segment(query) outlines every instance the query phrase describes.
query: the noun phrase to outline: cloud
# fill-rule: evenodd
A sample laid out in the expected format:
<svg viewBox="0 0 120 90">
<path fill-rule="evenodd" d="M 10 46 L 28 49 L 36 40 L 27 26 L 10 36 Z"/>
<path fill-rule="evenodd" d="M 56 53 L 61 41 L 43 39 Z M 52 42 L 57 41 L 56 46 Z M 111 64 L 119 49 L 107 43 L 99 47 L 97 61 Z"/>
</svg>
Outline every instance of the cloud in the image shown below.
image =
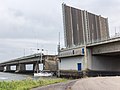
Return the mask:
<svg viewBox="0 0 120 90">
<path fill-rule="evenodd" d="M 64 38 L 62 16 L 62 2 L 64 2 L 69 5 L 74 7 L 89 11 L 96 14 L 100 14 L 101 15 L 109 18 L 110 28 L 110 33 L 114 33 L 114 31 L 115 27 L 119 27 L 120 25 L 119 16 L 120 6 L 120 1 L 118 0 L 83 0 L 85 1 L 81 0 L 0 0 L 0 46 L 0 52 L 1 50 L 0 57 L 1 61 L 12 58 L 23 56 L 24 50 L 25 47 L 26 49 L 26 53 L 30 54 L 30 48 L 32 48 L 36 49 L 37 45 L 37 40 L 39 44 L 38 46 L 41 48 L 42 47 L 52 52 L 56 52 L 57 45 L 58 41 L 58 33 L 61 32 L 61 40 L 62 48 L 64 45 Z M 7 53 L 7 57 L 6 55 Z"/>
<path fill-rule="evenodd" d="M 50 1 L 46 0 L 42 1 L 36 0 L 37 1 L 29 0 L 18 0 L 20 1 L 13 0 L 9 1 L 9 0 L 4 1 L 0 0 L 0 42 L 4 42 L 5 43 L 0 43 L 1 47 L 0 50 L 4 52 L 0 55 L 1 59 L 6 59 L 14 57 L 19 57 L 19 56 L 23 55 L 23 50 L 24 48 L 28 49 L 32 48 L 36 48 L 36 41 L 38 38 L 39 47 L 41 47 L 41 46 L 51 52 L 56 52 L 57 45 L 58 41 L 58 32 L 61 31 L 63 32 L 62 21 L 62 16 L 61 3 L 58 1 L 54 0 Z M 12 51 L 15 53 L 11 54 L 11 52 Z M 9 56 L 5 57 L 7 53 L 8 55 Z M 30 50 L 25 50 L 28 51 Z M 50 4 L 47 4 L 48 3 Z M 62 37 L 63 39 L 63 36 Z M 21 53 L 22 51 L 22 54 Z"/>
<path fill-rule="evenodd" d="M 42 38 L 44 37 L 44 35 L 48 35 L 48 33 L 51 37 L 51 38 L 57 34 L 62 28 L 62 24 L 60 23 L 62 20 L 61 16 L 57 14 L 60 13 L 52 7 L 51 8 L 51 9 L 42 7 L 44 5 L 40 4 L 37 7 L 38 3 L 35 8 L 34 6 L 32 9 L 31 5 L 36 6 L 32 4 L 33 1 L 30 1 L 29 4 L 26 1 L 26 9 L 23 4 L 23 7 L 25 8 L 25 11 L 22 7 L 20 8 L 16 8 L 16 10 L 14 6 L 14 10 L 12 7 L 6 7 L 4 6 L 2 11 L 0 11 L 0 12 L 4 14 L 0 15 L 1 19 L 0 17 L 0 25 L 2 34 L 1 32 L 0 37 L 3 38 L 34 38 L 35 35 L 33 34 L 40 33 L 38 34 L 40 35 L 35 37 Z M 41 1 L 37 1 L 36 3 L 34 2 L 34 4 L 35 4 L 39 2 Z M 46 37 L 44 38 L 48 39 L 50 38 Z M 23 3 L 23 2 L 21 3 L 22 5 Z M 55 34 L 52 33 L 54 32 Z M 42 8 L 44 9 L 41 9 Z M 5 27 L 6 26 L 8 27 Z"/>
<path fill-rule="evenodd" d="M 41 49 L 42 47 L 46 53 L 46 51 L 50 54 L 55 54 L 56 52 L 57 47 L 57 43 L 53 41 L 52 40 L 52 44 L 51 41 L 40 40 L 39 38 L 39 40 L 33 39 L 0 39 L 0 42 L 4 42 L 5 43 L 0 43 L 0 50 L 2 53 L 0 54 L 1 60 L 1 61 L 5 61 L 1 59 L 3 58 L 4 59 L 3 57 L 5 57 L 6 61 L 7 60 L 11 58 L 14 58 L 24 56 L 24 51 L 25 53 L 25 55 L 29 55 L 35 53 L 37 53 L 37 48 Z M 55 48 L 50 48 L 53 47 Z"/>
</svg>

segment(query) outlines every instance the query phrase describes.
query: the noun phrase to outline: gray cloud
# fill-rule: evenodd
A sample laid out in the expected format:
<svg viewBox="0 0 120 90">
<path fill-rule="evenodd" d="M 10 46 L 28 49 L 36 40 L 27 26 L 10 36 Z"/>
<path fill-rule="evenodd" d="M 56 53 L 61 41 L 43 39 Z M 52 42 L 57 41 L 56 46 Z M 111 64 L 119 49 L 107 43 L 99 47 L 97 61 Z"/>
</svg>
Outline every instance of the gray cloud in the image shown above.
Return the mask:
<svg viewBox="0 0 120 90">
<path fill-rule="evenodd" d="M 57 52 L 56 51 L 58 40 L 58 32 L 61 32 L 61 42 L 62 46 L 64 46 L 63 41 L 64 38 L 62 18 L 62 5 L 61 7 L 62 2 L 63 2 L 74 7 L 83 9 L 94 13 L 103 15 L 104 16 L 109 18 L 110 28 L 112 34 L 114 32 L 114 28 L 115 26 L 119 27 L 120 25 L 119 16 L 120 6 L 120 1 L 118 0 L 83 0 L 61 0 L 63 1 L 55 0 L 0 0 L 0 47 L 1 45 L 0 50 L 3 53 L 0 53 L 0 59 L 1 61 L 22 56 L 23 56 L 24 50 L 25 48 L 26 50 L 26 54 L 31 54 L 31 48 L 34 49 L 38 48 L 37 47 L 37 42 L 40 49 L 42 47 L 44 48 L 50 52 L 53 53 Z M 7 53 L 7 57 L 6 55 Z"/>
</svg>

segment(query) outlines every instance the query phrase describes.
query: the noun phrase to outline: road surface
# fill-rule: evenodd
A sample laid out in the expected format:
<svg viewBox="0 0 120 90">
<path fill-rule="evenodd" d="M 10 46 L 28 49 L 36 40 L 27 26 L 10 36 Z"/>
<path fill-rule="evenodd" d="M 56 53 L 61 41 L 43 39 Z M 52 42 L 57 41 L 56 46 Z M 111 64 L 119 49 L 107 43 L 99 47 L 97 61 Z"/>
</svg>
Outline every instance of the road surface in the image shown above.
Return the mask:
<svg viewBox="0 0 120 90">
<path fill-rule="evenodd" d="M 66 83 L 62 83 L 50 85 L 49 86 L 39 87 L 31 90 L 120 90 L 120 76 L 115 76 L 113 77 L 96 77 L 86 78 L 75 80 L 70 81 Z"/>
<path fill-rule="evenodd" d="M 32 89 L 33 90 L 71 90 L 71 88 L 73 85 L 77 80 L 73 80 L 63 83 L 54 84 L 46 86 L 44 86 Z"/>
<path fill-rule="evenodd" d="M 93 78 L 85 78 L 78 81 L 72 86 L 71 90 L 120 90 L 120 77 L 95 77 Z"/>
</svg>

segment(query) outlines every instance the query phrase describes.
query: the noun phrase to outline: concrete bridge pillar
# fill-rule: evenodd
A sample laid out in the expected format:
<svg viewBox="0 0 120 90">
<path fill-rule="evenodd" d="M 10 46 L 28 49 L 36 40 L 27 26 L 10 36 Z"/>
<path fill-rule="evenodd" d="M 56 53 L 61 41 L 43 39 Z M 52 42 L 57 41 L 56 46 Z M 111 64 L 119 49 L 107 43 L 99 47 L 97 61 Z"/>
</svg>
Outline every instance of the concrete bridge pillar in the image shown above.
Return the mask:
<svg viewBox="0 0 120 90">
<path fill-rule="evenodd" d="M 19 72 L 20 70 L 20 64 L 17 64 L 16 67 L 16 71 L 14 72 Z"/>
<path fill-rule="evenodd" d="M 91 48 L 89 48 L 85 47 L 84 50 L 84 54 L 83 67 L 83 76 L 86 76 L 84 77 L 88 76 L 87 73 L 88 75 L 88 70 L 91 70 L 92 66 L 91 63 L 92 65 L 91 61 L 92 63 L 92 52 Z"/>
<path fill-rule="evenodd" d="M 4 71 L 10 71 L 11 70 L 10 66 L 11 67 L 10 65 L 6 65 L 6 70 Z"/>
<path fill-rule="evenodd" d="M 17 64 L 16 67 L 16 71 L 14 72 L 21 72 L 26 71 L 26 64 Z"/>
<path fill-rule="evenodd" d="M 33 64 L 33 69 L 34 73 L 38 73 L 39 71 L 39 63 L 37 62 Z"/>
<path fill-rule="evenodd" d="M 0 71 L 4 72 L 2 71 L 4 71 L 4 66 L 0 66 Z"/>
<path fill-rule="evenodd" d="M 22 71 L 26 71 L 26 64 L 20 64 L 20 70 Z"/>
</svg>

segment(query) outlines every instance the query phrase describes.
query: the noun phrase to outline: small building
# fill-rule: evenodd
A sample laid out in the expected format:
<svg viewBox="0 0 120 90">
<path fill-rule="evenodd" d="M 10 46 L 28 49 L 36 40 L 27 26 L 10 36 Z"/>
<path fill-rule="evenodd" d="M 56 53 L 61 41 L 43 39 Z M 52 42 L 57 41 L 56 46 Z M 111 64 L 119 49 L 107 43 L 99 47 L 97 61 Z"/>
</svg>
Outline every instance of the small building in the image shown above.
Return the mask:
<svg viewBox="0 0 120 90">
<path fill-rule="evenodd" d="M 75 76 L 79 77 L 79 75 L 82 75 L 82 72 L 81 72 L 84 68 L 84 64 L 82 63 L 86 63 L 84 61 L 84 47 L 79 48 L 81 47 L 78 48 L 64 49 L 60 51 L 59 56 L 59 61 L 60 59 L 59 64 L 59 69 L 60 71 L 59 72 L 61 76 L 70 76 L 74 77 L 72 76 L 77 77 Z"/>
</svg>

